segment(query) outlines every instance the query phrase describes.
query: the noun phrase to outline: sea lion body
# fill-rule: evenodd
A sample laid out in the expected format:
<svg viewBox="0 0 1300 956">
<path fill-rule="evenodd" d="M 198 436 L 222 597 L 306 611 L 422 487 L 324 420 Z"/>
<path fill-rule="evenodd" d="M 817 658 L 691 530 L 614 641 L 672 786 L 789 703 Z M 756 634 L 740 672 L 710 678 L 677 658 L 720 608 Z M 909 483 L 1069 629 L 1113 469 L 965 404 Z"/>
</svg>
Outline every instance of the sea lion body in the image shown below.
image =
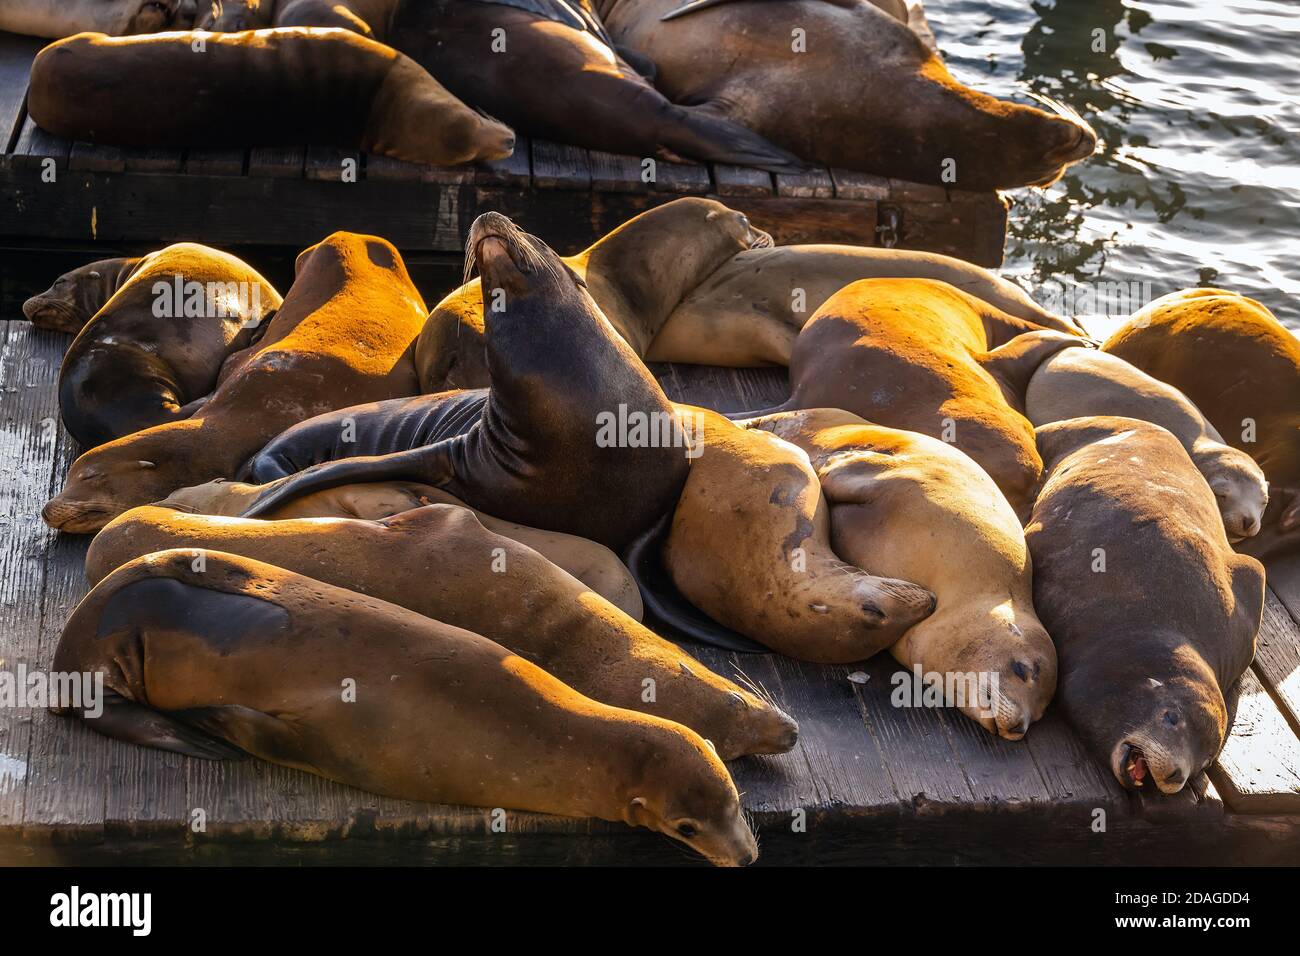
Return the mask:
<svg viewBox="0 0 1300 956">
<path fill-rule="evenodd" d="M 842 288 L 861 279 L 886 277 L 939 279 L 1013 316 L 1049 328 L 1077 334 L 1077 327 L 1045 310 L 1015 285 L 986 270 L 952 257 L 919 251 L 825 244 L 756 248 L 738 253 L 698 284 L 679 303 L 644 353 L 646 360 L 741 367 L 769 365 L 788 366 L 798 332 L 823 303 Z"/>
<path fill-rule="evenodd" d="M 120 39 L 87 32 L 55 43 L 40 51 L 32 67 L 28 106 L 32 118 L 44 129 L 68 138 L 128 147 L 188 147 L 303 143 L 348 147 L 408 161 L 446 165 L 507 157 L 513 149 L 514 133 L 461 103 L 410 58 L 349 30 L 278 28 L 237 33 L 172 32 Z M 143 85 L 151 90 L 150 109 L 122 109 Z M 230 128 L 232 110 L 238 114 L 237 129 Z"/>
<path fill-rule="evenodd" d="M 409 350 L 427 311 L 396 250 L 383 239 L 338 232 L 299 256 L 294 284 L 255 350 L 227 377 L 194 417 L 149 428 L 86 452 L 73 463 L 63 490 L 46 505 L 42 515 L 51 526 L 75 533 L 95 531 L 124 510 L 163 499 L 174 490 L 221 477 L 232 477 L 245 461 L 275 435 L 303 419 L 341 406 L 415 394 L 418 389 Z"/>
<path fill-rule="evenodd" d="M 780 710 L 712 672 L 613 607 L 533 549 L 488 530 L 469 510 L 449 505 L 431 505 L 378 521 L 347 519 L 276 520 L 213 518 L 156 507 L 133 509 L 110 524 L 94 539 L 85 564 L 92 585 L 137 556 L 172 549 L 239 554 L 399 605 L 430 618 L 486 636 L 597 701 L 682 722 L 713 742 L 724 761 L 747 754 L 783 752 L 793 746 L 798 726 Z M 653 681 L 654 693 L 647 699 L 645 681 Z"/>
<path fill-rule="evenodd" d="M 487 530 L 529 546 L 634 619 L 640 621 L 645 613 L 638 589 L 628 570 L 614 553 L 602 545 L 577 536 L 539 529 L 501 520 L 471 508 L 441 489 L 412 482 L 376 482 L 336 487 L 293 499 L 264 517 L 269 520 L 304 518 L 348 518 L 375 521 L 434 504 L 456 505 L 473 513 Z M 158 506 L 196 515 L 237 517 L 264 490 L 263 486 L 219 479 L 205 484 L 179 490 L 160 502 Z"/>
<path fill-rule="evenodd" d="M 126 257 L 95 261 L 68 272 L 56 279 L 50 289 L 26 300 L 23 307 L 24 316 L 36 327 L 76 335 L 130 277 L 141 261 L 141 257 Z"/>
<path fill-rule="evenodd" d="M 1258 561 L 1233 552 L 1225 536 L 1214 497 L 1176 438 L 1160 427 L 1133 419 L 1095 417 L 1056 422 L 1036 430 L 1047 474 L 1025 535 L 1033 559 L 1035 606 L 1056 643 L 1059 660 L 1058 701 L 1086 744 L 1125 787 L 1142 786 L 1148 774 L 1163 793 L 1175 793 L 1215 758 L 1224 742 L 1228 716 L 1225 695 L 1251 662 L 1264 601 L 1264 573 Z"/>
<path fill-rule="evenodd" d="M 830 546 L 829 511 L 807 457 L 797 448 L 763 432 L 745 430 L 712 411 L 692 409 L 702 425 L 701 455 L 694 459 L 662 549 L 662 561 L 677 588 L 689 602 L 721 625 L 788 656 L 827 664 L 863 660 L 891 644 L 934 610 L 934 595 L 909 581 L 876 577 L 867 569 L 852 567 Z"/>
<path fill-rule="evenodd" d="M 1124 359 L 1154 377 L 1181 390 L 1201 410 L 1229 444 L 1252 455 L 1269 481 L 1270 501 L 1260 534 L 1240 544 L 1244 551 L 1262 559 L 1300 548 L 1300 340 L 1282 325 L 1262 304 L 1241 295 L 1218 289 L 1191 289 L 1169 294 L 1149 304 L 1106 341 L 1102 350 Z"/>
<path fill-rule="evenodd" d="M 1088 344 L 1085 339 L 1020 320 L 943 282 L 926 279 L 882 279 L 859 280 L 836 293 L 821 306 L 800 333 L 790 358 L 791 399 L 777 410 L 839 408 L 885 426 L 910 430 L 952 442 L 988 472 L 1018 513 L 1025 513 L 1042 470 L 1030 422 L 1022 414 L 1024 388 L 1040 361 L 1065 348 Z"/>
<path fill-rule="evenodd" d="M 1026 416 L 1036 426 L 1078 417 L 1105 416 L 1135 418 L 1164 427 L 1180 441 L 1216 496 L 1228 538 L 1235 542 L 1257 534 L 1270 496 L 1263 471 L 1247 453 L 1224 444 L 1218 431 L 1183 393 L 1115 356 L 1101 351 L 1069 349 L 1047 358 L 1029 380 L 1025 401 Z"/>
<path fill-rule="evenodd" d="M 657 64 L 656 86 L 673 102 L 689 102 L 741 123 L 809 162 L 969 190 L 984 190 L 1053 182 L 1068 164 L 1092 154 L 1097 135 L 1074 115 L 1057 115 L 996 99 L 959 84 L 914 30 L 866 0 L 789 0 L 779 3 L 726 3 L 669 23 L 660 20 L 682 0 L 597 0 L 596 9 L 616 42 L 639 51 Z"/>
<path fill-rule="evenodd" d="M 970 458 L 947 443 L 917 433 L 872 425 L 849 413 L 829 408 L 778 414 L 739 423 L 774 434 L 806 451 L 828 502 L 831 546 L 845 561 L 883 575 L 912 581 L 936 595 L 936 611 L 907 630 L 889 650 L 898 661 L 927 675 L 943 675 L 944 685 L 956 688 L 954 704 L 989 731 L 1008 739 L 1019 739 L 1043 713 L 1056 689 L 1057 661 L 1053 642 L 1034 611 L 1030 560 L 1019 519 L 990 477 Z"/>
<path fill-rule="evenodd" d="M 753 227 L 746 216 L 714 200 L 686 196 L 635 216 L 581 252 L 562 260 L 587 283 L 588 291 L 614 328 L 638 356 L 644 356 L 684 297 L 740 251 L 770 247 L 771 236 Z M 434 308 L 416 346 L 416 361 L 425 393 L 452 388 L 477 388 L 491 385 L 483 339 L 483 291 L 477 278 L 449 294 Z M 737 333 L 746 340 L 751 333 L 747 329 Z"/>
<path fill-rule="evenodd" d="M 672 439 L 685 433 L 677 411 L 639 359 L 606 320 L 580 280 L 545 244 L 521 231 L 499 213 L 484 213 L 472 226 L 466 253 L 478 261 L 486 288 L 502 291 L 502 310 L 487 313 L 486 341 L 492 386 L 479 418 L 464 433 L 429 446 L 372 457 L 360 457 L 318 465 L 282 481 L 247 509 L 244 516 L 257 517 L 304 493 L 364 481 L 407 480 L 439 486 L 471 506 L 503 519 L 589 538 L 618 551 L 671 507 L 686 479 L 688 450 Z"/>
<path fill-rule="evenodd" d="M 251 345 L 266 318 L 280 308 L 281 296 L 262 276 L 238 258 L 205 246 L 187 243 L 170 246 L 141 259 L 123 284 L 76 337 L 65 356 L 60 372 L 59 395 L 63 421 L 70 434 L 86 449 L 157 424 L 189 418 L 198 403 L 212 392 L 226 357 Z"/>
<path fill-rule="evenodd" d="M 89 31 L 115 36 L 189 29 L 195 22 L 197 0 L 6 0 L 0 8 L 0 30 L 52 39 L 58 39 Z"/>
<path fill-rule="evenodd" d="M 104 713 L 87 724 L 105 735 L 208 757 L 223 743 L 263 758 L 374 792 L 408 799 L 622 820 L 673 836 L 720 864 L 750 863 L 758 853 L 729 774 L 703 739 L 678 723 L 593 702 L 527 661 L 485 638 L 391 604 L 239 556 L 209 552 L 202 571 L 194 571 L 190 552 L 168 551 L 136 559 L 100 582 L 73 612 L 55 655 L 56 668 L 103 674 L 107 699 Z"/>
</svg>

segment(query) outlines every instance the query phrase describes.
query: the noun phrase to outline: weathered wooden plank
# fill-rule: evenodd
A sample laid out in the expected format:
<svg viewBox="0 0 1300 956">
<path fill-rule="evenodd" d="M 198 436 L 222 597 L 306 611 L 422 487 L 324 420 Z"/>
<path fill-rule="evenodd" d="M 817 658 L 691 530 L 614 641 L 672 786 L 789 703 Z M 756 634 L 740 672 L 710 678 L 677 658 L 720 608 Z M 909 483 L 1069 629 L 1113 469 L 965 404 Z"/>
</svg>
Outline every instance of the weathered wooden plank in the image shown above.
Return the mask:
<svg viewBox="0 0 1300 956">
<path fill-rule="evenodd" d="M 1267 564 L 1268 586 L 1279 601 L 1285 606 L 1295 623 L 1300 627 L 1300 552 L 1271 559 Z"/>
<path fill-rule="evenodd" d="M 482 174 L 478 167 L 472 164 L 465 164 L 457 166 L 445 166 L 425 165 L 421 167 L 422 179 L 426 182 L 436 183 L 453 186 L 475 184 L 481 180 Z"/>
<path fill-rule="evenodd" d="M 872 201 L 887 200 L 891 197 L 889 179 L 871 174 L 831 167 L 830 172 L 836 197 L 847 200 L 868 200 Z"/>
<path fill-rule="evenodd" d="M 822 166 L 805 173 L 799 174 L 779 174 L 775 175 L 776 191 L 779 196 L 791 198 L 810 198 L 829 199 L 834 197 L 835 190 L 830 171 Z"/>
<path fill-rule="evenodd" d="M 589 156 L 592 189 L 605 192 L 638 192 L 647 191 L 651 184 L 643 178 L 644 160 L 638 157 L 591 150 Z M 661 164 L 656 162 L 656 171 Z"/>
<path fill-rule="evenodd" d="M 63 168 L 67 166 L 72 145 L 70 141 L 53 135 L 41 128 L 28 116 L 24 121 L 22 129 L 11 157 L 11 164 L 16 168 L 41 167 L 46 159 L 54 160 L 56 168 Z"/>
<path fill-rule="evenodd" d="M 31 65 L 37 53 L 46 42 L 37 38 L 0 33 L 0 154 L 9 154 L 21 130 L 24 114 L 24 106 Z"/>
<path fill-rule="evenodd" d="M 1225 811 L 1223 801 L 1207 773 L 1198 773 L 1178 794 L 1164 795 L 1154 788 L 1148 787 L 1132 792 L 1134 803 L 1142 818 L 1162 826 L 1175 825 L 1186 825 L 1190 821 L 1213 823 L 1222 819 Z"/>
<path fill-rule="evenodd" d="M 424 170 L 421 165 L 372 154 L 365 154 L 365 175 L 368 180 L 385 181 L 417 182 L 422 181 Z"/>
<path fill-rule="evenodd" d="M 243 175 L 247 150 L 240 149 L 200 148 L 187 150 L 184 166 L 184 173 L 192 176 L 238 177 Z"/>
<path fill-rule="evenodd" d="M 748 167 L 725 164 L 711 164 L 711 171 L 717 192 L 722 197 L 738 196 L 759 197 L 771 197 L 775 195 L 772 174 L 764 170 Z"/>
<path fill-rule="evenodd" d="M 701 165 L 656 161 L 654 187 L 658 191 L 683 195 L 688 194 L 702 195 L 710 191 L 711 185 L 708 167 Z"/>
<path fill-rule="evenodd" d="M 1265 592 L 1266 598 L 1261 627 L 1257 637 L 1255 658 L 1253 668 L 1259 680 L 1281 704 L 1293 727 L 1300 729 L 1300 627 L 1271 588 Z M 1273 580 L 1278 580 L 1281 575 L 1272 575 Z"/>
<path fill-rule="evenodd" d="M 307 151 L 305 147 L 256 147 L 249 150 L 248 165 L 248 176 L 253 177 L 297 179 L 303 178 Z"/>
<path fill-rule="evenodd" d="M 172 173 L 179 172 L 183 166 L 184 155 L 182 150 L 172 149 L 158 149 L 128 148 L 123 150 L 125 172 L 154 173 Z"/>
<path fill-rule="evenodd" d="M 125 170 L 125 158 L 123 150 L 117 147 L 79 142 L 74 142 L 69 157 L 69 168 L 75 171 L 119 173 Z"/>
<path fill-rule="evenodd" d="M 312 146 L 307 148 L 303 175 L 309 180 L 325 182 L 341 182 L 356 183 L 360 178 L 360 153 L 354 150 L 349 150 L 332 147 Z"/>
<path fill-rule="evenodd" d="M 1240 697 L 1233 726 L 1219 758 L 1210 770 L 1210 775 L 1230 809 L 1238 813 L 1300 813 L 1300 741 L 1252 670 L 1248 670 L 1239 683 Z"/>
<path fill-rule="evenodd" d="M 586 150 L 571 146 L 544 141 L 535 140 L 532 144 L 532 172 L 533 184 L 539 188 L 582 190 L 590 189 L 591 183 L 590 160 Z"/>
<path fill-rule="evenodd" d="M 1032 726 L 1025 737 L 1025 744 L 1041 774 L 1054 803 L 1059 806 L 1079 806 L 1086 809 L 1103 808 L 1111 815 L 1128 812 L 1131 804 L 1124 790 L 1105 766 L 1097 762 L 1070 728 L 1058 708 L 1050 708 L 1044 717 Z"/>
<path fill-rule="evenodd" d="M 943 203 L 948 201 L 948 191 L 944 186 L 918 183 L 889 177 L 888 181 L 892 198 L 896 200 L 911 200 L 923 202 Z"/>
<path fill-rule="evenodd" d="M 514 150 L 510 156 L 503 159 L 484 162 L 480 164 L 484 183 L 494 183 L 505 186 L 524 187 L 531 185 L 532 179 L 531 173 L 532 165 L 531 143 L 528 137 L 517 134 Z"/>
</svg>

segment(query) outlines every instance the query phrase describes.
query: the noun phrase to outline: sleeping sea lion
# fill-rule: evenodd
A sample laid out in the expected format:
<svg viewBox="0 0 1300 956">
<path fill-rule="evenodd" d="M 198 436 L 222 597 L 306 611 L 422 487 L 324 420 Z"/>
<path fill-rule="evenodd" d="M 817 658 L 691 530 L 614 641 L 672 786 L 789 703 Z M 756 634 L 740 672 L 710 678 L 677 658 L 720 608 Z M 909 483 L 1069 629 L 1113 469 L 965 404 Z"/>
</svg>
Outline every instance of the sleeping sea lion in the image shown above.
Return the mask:
<svg viewBox="0 0 1300 956">
<path fill-rule="evenodd" d="M 24 315 L 35 327 L 76 335 L 129 278 L 141 260 L 139 256 L 94 261 L 60 276 L 47 291 L 27 299 L 23 306 Z"/>
<path fill-rule="evenodd" d="M 492 641 L 389 603 L 242 557 L 211 551 L 198 572 L 189 551 L 169 551 L 138 558 L 107 576 L 81 602 L 64 630 L 53 663 L 60 671 L 103 673 L 106 701 L 98 718 L 65 706 L 54 712 L 84 718 L 92 729 L 112 737 L 204 758 L 247 753 L 363 789 L 404 799 L 593 817 L 648 827 L 679 840 L 719 865 L 743 865 L 757 858 L 757 846 L 742 814 L 738 794 L 723 763 L 702 737 L 679 723 L 595 702 Z"/>
<path fill-rule="evenodd" d="M 1224 742 L 1229 716 L 1224 696 L 1251 663 L 1264 603 L 1264 569 L 1255 559 L 1233 553 L 1225 535 L 1214 497 L 1179 441 L 1164 428 L 1134 419 L 1097 417 L 1059 421 L 1036 430 L 1047 476 L 1025 532 L 1034 567 L 1034 604 L 1057 646 L 1060 669 L 1057 699 L 1085 743 L 1125 787 L 1144 787 L 1149 776 L 1161 793 L 1176 793 L 1215 758 Z"/>
<path fill-rule="evenodd" d="M 164 30 L 184 30 L 194 26 L 197 0 L 5 0 L 0 6 L 0 31 L 4 31 L 52 39 L 58 39 L 88 31 L 116 36 L 123 35 L 153 33 Z"/>
</svg>

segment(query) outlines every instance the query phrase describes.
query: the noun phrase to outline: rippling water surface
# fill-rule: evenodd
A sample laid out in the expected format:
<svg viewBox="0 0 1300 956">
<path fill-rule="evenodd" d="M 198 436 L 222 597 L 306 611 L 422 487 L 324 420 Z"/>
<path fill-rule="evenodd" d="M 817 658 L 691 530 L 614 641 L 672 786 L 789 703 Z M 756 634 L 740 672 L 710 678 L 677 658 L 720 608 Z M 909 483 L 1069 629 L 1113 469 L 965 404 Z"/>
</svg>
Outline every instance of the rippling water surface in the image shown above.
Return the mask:
<svg viewBox="0 0 1300 956">
<path fill-rule="evenodd" d="M 1225 3 L 1092 0 L 931 0 L 926 11 L 949 67 L 961 80 L 993 94 L 1027 102 L 1026 89 L 1051 96 L 1073 107 L 1093 125 L 1102 140 L 1097 153 L 1047 190 L 1014 190 L 1004 271 L 1048 305 L 1055 294 L 1089 312 L 1087 291 L 1101 283 L 1145 283 L 1153 296 L 1187 286 L 1215 284 L 1263 301 L 1291 329 L 1300 331 L 1300 12 L 1300 3 L 1239 0 Z M 1086 323 L 1095 333 L 1108 331 L 1120 318 L 1095 315 Z"/>
</svg>

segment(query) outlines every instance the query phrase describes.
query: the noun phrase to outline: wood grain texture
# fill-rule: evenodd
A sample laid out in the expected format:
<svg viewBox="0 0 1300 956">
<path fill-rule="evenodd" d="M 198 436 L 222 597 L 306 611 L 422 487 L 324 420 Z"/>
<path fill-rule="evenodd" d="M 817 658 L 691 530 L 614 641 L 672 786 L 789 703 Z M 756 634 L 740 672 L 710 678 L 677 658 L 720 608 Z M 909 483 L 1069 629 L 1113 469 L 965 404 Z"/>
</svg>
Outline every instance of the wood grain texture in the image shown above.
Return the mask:
<svg viewBox="0 0 1300 956">
<path fill-rule="evenodd" d="M 1272 698 L 1251 669 L 1239 681 L 1240 696 L 1232 729 L 1218 760 L 1210 769 L 1210 776 L 1229 807 L 1237 813 L 1280 814 L 1300 814 L 1300 741 Z"/>
</svg>

